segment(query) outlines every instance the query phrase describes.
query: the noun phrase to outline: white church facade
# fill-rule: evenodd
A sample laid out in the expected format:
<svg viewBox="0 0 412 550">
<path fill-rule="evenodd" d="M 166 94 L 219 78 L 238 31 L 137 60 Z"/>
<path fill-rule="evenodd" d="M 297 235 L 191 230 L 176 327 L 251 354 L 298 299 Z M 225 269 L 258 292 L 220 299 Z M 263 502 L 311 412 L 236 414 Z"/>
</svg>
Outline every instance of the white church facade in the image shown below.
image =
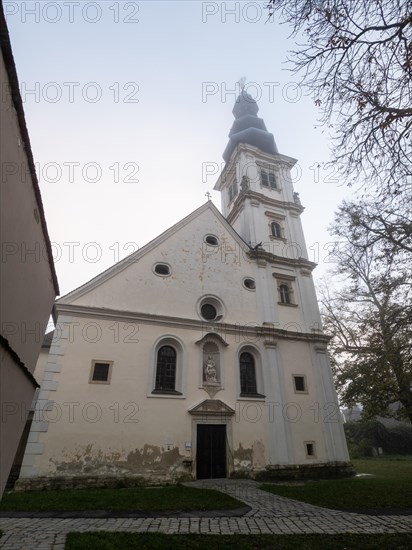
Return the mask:
<svg viewBox="0 0 412 550">
<path fill-rule="evenodd" d="M 226 165 L 215 187 L 222 194 L 222 213 L 209 201 L 135 253 L 56 302 L 58 321 L 47 359 L 41 366 L 41 388 L 18 483 L 19 488 L 77 484 L 106 484 L 121 479 L 125 484 L 174 482 L 185 479 L 246 476 L 264 478 L 298 474 L 341 473 L 349 470 L 349 459 L 327 352 L 328 335 L 323 334 L 312 275 L 315 264 L 308 259 L 300 218 L 303 209 L 291 183 L 290 171 L 296 161 L 279 153 L 272 134 L 268 133 L 253 98 L 242 92 L 233 109 L 235 119 L 224 155 Z"/>
</svg>

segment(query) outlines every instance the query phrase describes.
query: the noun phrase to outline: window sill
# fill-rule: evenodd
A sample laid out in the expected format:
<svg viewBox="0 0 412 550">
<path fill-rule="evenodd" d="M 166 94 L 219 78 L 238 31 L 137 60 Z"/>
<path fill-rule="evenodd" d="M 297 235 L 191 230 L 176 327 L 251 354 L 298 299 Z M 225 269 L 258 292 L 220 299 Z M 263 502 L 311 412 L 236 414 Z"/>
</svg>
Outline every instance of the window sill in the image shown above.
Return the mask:
<svg viewBox="0 0 412 550">
<path fill-rule="evenodd" d="M 277 237 L 273 235 L 270 234 L 269 236 L 270 240 L 279 241 L 281 241 L 285 243 L 287 242 L 287 239 L 283 237 Z"/>
<path fill-rule="evenodd" d="M 278 305 L 289 307 L 296 307 L 294 308 L 298 307 L 298 304 L 294 304 L 292 303 L 290 304 L 281 302 L 277 302 Z"/>
<path fill-rule="evenodd" d="M 262 400 L 266 399 L 266 396 L 262 394 L 256 393 L 258 394 L 251 394 L 241 393 L 238 399 L 239 400 Z"/>
<path fill-rule="evenodd" d="M 157 389 L 156 389 L 151 392 L 151 393 L 155 395 L 177 396 L 181 396 L 184 395 L 180 392 L 175 390 Z"/>
<path fill-rule="evenodd" d="M 279 187 L 275 187 L 265 186 L 261 184 L 261 186 L 260 184 L 261 189 L 265 189 L 267 190 L 281 192 L 282 190 L 283 189 Z"/>
</svg>

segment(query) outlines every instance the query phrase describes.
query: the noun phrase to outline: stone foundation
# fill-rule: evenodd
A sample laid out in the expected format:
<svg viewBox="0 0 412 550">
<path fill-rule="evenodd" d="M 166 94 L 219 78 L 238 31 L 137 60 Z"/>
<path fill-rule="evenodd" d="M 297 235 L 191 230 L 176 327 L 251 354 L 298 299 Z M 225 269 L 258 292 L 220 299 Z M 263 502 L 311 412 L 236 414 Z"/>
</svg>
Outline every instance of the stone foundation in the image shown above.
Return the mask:
<svg viewBox="0 0 412 550">
<path fill-rule="evenodd" d="M 267 466 L 265 470 L 252 475 L 252 479 L 259 481 L 297 480 L 312 479 L 329 479 L 355 476 L 353 465 L 349 462 L 330 462 L 328 463 L 296 465 L 273 465 Z M 236 474 L 233 477 L 242 477 Z"/>
<path fill-rule="evenodd" d="M 65 476 L 47 477 L 21 478 L 15 484 L 14 488 L 15 492 L 35 491 L 60 490 L 80 489 L 101 488 L 128 488 L 148 486 L 159 486 L 172 485 L 187 481 L 192 481 L 193 477 L 189 475 L 182 475 L 174 477 L 170 476 L 164 477 L 146 477 L 142 476 L 128 477 L 83 476 L 63 477 Z"/>
<path fill-rule="evenodd" d="M 125 476 L 64 476 L 21 478 L 15 483 L 14 491 L 20 491 L 59 490 L 97 488 L 120 488 L 150 486 L 171 485 L 187 481 L 193 481 L 196 477 L 190 473 L 171 475 L 172 474 L 162 475 L 157 472 L 151 475 Z M 354 476 L 355 472 L 351 463 L 343 462 L 332 462 L 327 463 L 304 465 L 274 465 L 268 466 L 263 470 L 237 470 L 229 476 L 233 479 L 242 479 L 247 478 L 262 482 L 267 481 L 317 479 L 330 479 Z"/>
</svg>

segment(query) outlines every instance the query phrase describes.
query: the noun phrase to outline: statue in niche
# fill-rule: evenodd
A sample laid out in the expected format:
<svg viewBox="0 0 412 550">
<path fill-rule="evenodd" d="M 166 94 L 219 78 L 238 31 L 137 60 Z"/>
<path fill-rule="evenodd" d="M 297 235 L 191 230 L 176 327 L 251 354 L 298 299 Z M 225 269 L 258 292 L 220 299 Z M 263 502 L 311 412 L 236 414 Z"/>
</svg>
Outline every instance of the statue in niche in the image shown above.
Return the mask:
<svg viewBox="0 0 412 550">
<path fill-rule="evenodd" d="M 211 355 L 209 355 L 204 368 L 204 377 L 206 382 L 209 383 L 216 383 L 217 381 L 217 376 L 216 365 Z"/>
<path fill-rule="evenodd" d="M 241 191 L 245 192 L 249 190 L 250 186 L 249 182 L 249 178 L 248 177 L 244 175 L 242 178 L 240 186 L 241 187 Z"/>
</svg>

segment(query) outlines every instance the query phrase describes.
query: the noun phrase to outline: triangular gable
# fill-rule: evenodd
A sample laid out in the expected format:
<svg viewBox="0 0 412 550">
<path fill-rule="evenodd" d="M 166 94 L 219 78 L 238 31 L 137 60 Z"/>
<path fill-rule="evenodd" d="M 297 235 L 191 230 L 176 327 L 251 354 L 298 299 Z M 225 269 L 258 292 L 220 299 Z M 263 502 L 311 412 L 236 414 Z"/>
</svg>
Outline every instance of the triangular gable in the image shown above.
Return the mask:
<svg viewBox="0 0 412 550">
<path fill-rule="evenodd" d="M 188 411 L 191 415 L 198 416 L 232 416 L 235 414 L 235 410 L 220 400 L 208 399 L 205 400 Z"/>
<path fill-rule="evenodd" d="M 192 222 L 204 212 L 209 209 L 218 219 L 227 231 L 239 245 L 242 250 L 249 251 L 250 247 L 240 236 L 227 221 L 211 201 L 207 202 L 171 227 L 140 249 L 136 251 L 84 284 L 57 300 L 56 304 L 68 304 L 92 290 L 118 274 L 132 264 L 137 262 L 147 254 L 188 224 Z"/>
</svg>

